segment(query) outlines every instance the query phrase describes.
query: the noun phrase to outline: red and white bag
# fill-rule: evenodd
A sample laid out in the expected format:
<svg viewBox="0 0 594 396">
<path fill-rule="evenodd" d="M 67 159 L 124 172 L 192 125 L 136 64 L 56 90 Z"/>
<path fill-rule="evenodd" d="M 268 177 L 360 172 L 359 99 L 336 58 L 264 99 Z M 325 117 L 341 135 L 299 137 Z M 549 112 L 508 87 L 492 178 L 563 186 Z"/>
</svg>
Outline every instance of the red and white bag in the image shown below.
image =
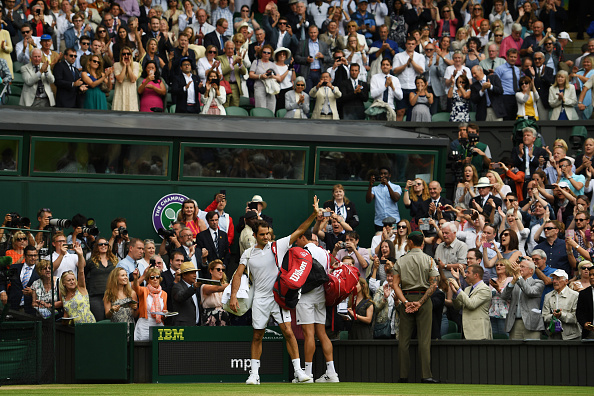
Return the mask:
<svg viewBox="0 0 594 396">
<path fill-rule="evenodd" d="M 348 297 L 352 292 L 356 290 L 357 284 L 359 280 L 359 270 L 355 267 L 349 265 L 341 264 L 339 267 L 331 271 L 328 275 L 329 281 L 324 284 L 326 303 L 327 306 L 335 306 Z"/>
</svg>

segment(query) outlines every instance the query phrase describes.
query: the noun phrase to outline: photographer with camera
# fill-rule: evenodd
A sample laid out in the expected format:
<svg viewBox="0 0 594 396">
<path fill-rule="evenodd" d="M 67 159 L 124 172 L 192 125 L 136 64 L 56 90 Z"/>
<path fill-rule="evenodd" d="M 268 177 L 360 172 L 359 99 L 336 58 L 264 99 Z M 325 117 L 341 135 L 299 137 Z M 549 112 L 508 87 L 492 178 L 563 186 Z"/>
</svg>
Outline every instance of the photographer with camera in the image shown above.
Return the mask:
<svg viewBox="0 0 594 396">
<path fill-rule="evenodd" d="M 180 233 L 183 227 L 182 222 L 176 221 L 171 223 L 170 228 L 166 230 L 162 228 L 157 231 L 158 235 L 162 237 L 163 239 L 162 243 L 160 244 L 158 254 L 163 257 L 167 257 L 165 260 L 168 264 L 172 257 L 172 253 L 181 246 L 179 239 Z"/>
<path fill-rule="evenodd" d="M 95 237 L 99 234 L 99 230 L 94 225 L 94 219 L 90 219 L 90 222 L 85 216 L 78 214 L 72 217 L 72 225 L 73 231 L 67 238 L 67 243 L 72 245 L 75 241 L 79 241 L 83 250 L 85 258 L 89 256 L 88 255 L 92 250 L 95 241 Z"/>
<path fill-rule="evenodd" d="M 358 268 L 360 274 L 365 274 L 367 268 L 370 262 L 369 251 L 365 248 L 359 247 L 359 242 L 360 238 L 358 233 L 354 231 L 348 231 L 345 235 L 345 242 L 340 242 L 336 244 L 331 254 L 341 263 L 343 257 L 348 256 L 353 257 L 354 262 L 354 266 Z"/>
<path fill-rule="evenodd" d="M 469 164 L 474 165 L 480 177 L 484 175 L 489 169 L 491 161 L 491 155 L 490 148 L 484 143 L 479 142 L 479 129 L 478 125 L 471 123 L 465 129 L 463 124 L 459 125 L 458 142 L 453 142 L 450 146 L 451 150 L 450 159 L 456 162 L 455 168 L 460 170 L 458 178 L 461 179 L 463 170 L 465 165 Z"/>
<path fill-rule="evenodd" d="M 323 72 L 317 85 L 312 88 L 309 93 L 310 98 L 314 99 L 316 104 L 312 113 L 312 119 L 319 119 L 336 120 L 340 119 L 336 101 L 342 96 L 342 94 L 339 88 L 334 86 L 331 81 L 330 73 L 326 72 Z"/>
<path fill-rule="evenodd" d="M 346 231 L 352 231 L 351 226 L 347 223 L 343 217 L 336 214 L 330 208 L 326 208 L 318 213 L 315 224 L 312 232 L 325 242 L 327 250 L 332 252 L 335 250 L 335 246 L 344 247 L 347 245 L 342 246 L 341 241 L 343 244 L 346 240 Z M 331 221 L 332 231 L 330 232 L 325 232 L 329 220 Z"/>
<path fill-rule="evenodd" d="M 109 240 L 110 249 L 119 260 L 123 259 L 127 256 L 128 252 L 130 239 L 128 233 L 126 223 L 126 219 L 121 217 L 113 219 L 110 225 L 112 230 L 112 234 Z"/>
<path fill-rule="evenodd" d="M 41 208 L 37 213 L 38 225 L 36 229 L 41 230 L 45 230 L 49 225 L 49 221 L 52 217 L 52 213 L 50 208 Z M 36 245 L 43 242 L 43 247 L 49 246 L 49 235 L 41 232 L 37 232 L 34 237 Z"/>
</svg>

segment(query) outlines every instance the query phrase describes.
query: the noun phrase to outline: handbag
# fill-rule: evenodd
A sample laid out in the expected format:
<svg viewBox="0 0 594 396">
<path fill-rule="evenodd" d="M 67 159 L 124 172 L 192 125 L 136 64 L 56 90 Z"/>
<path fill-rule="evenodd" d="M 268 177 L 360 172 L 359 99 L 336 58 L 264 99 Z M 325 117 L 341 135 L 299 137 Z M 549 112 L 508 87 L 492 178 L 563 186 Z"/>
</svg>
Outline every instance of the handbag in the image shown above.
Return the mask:
<svg viewBox="0 0 594 396">
<path fill-rule="evenodd" d="M 254 248 L 251 248 L 248 254 L 246 265 L 247 273 L 242 274 L 239 288 L 237 294 L 238 305 L 239 305 L 237 312 L 232 310 L 229 305 L 231 294 L 232 282 L 224 289 L 221 301 L 225 311 L 237 316 L 241 316 L 251 309 L 253 301 L 254 291 L 255 289 L 252 284 L 250 277 L 249 264 L 249 260 Z"/>
<path fill-rule="evenodd" d="M 376 323 L 374 329 L 374 333 L 373 338 L 376 339 L 388 339 L 392 338 L 391 331 L 391 320 L 388 318 L 389 319 L 382 323 Z"/>
<path fill-rule="evenodd" d="M 228 95 L 232 94 L 232 90 L 231 87 L 230 82 L 223 79 L 220 82 L 220 86 L 224 87 L 225 89 L 226 94 Z"/>
</svg>

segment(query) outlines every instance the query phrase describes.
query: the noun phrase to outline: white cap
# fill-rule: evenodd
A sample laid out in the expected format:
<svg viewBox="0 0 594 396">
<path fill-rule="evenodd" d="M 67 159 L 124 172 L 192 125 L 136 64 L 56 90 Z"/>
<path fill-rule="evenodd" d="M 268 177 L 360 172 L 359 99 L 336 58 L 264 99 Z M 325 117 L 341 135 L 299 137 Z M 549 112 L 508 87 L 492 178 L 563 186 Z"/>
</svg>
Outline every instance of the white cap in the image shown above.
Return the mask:
<svg viewBox="0 0 594 396">
<path fill-rule="evenodd" d="M 573 42 L 568 33 L 566 32 L 561 32 L 558 36 L 557 38 L 560 39 L 567 39 L 570 41 L 568 42 Z"/>
<path fill-rule="evenodd" d="M 550 275 L 555 276 L 556 276 L 560 278 L 565 278 L 567 281 L 568 277 L 568 274 L 562 269 L 557 269 Z"/>
</svg>

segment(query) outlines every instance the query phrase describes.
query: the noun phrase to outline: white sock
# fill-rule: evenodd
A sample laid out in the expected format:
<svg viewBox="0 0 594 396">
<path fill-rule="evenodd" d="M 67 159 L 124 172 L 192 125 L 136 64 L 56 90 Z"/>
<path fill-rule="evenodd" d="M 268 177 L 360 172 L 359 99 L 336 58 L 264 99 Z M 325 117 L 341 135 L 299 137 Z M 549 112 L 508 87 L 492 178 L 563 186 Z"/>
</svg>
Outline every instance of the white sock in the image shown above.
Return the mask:
<svg viewBox="0 0 594 396">
<path fill-rule="evenodd" d="M 328 362 L 326 362 L 327 370 L 326 369 L 326 374 L 331 375 L 336 373 L 333 360 Z"/>
<path fill-rule="evenodd" d="M 259 375 L 260 360 L 258 359 L 251 359 L 251 372 Z"/>
<path fill-rule="evenodd" d="M 292 359 L 292 363 L 295 371 L 302 370 L 301 366 L 300 365 L 300 358 L 296 358 L 298 359 Z"/>
<path fill-rule="evenodd" d="M 311 362 L 305 362 L 305 371 L 306 375 L 310 376 L 311 378 L 313 375 L 312 371 L 313 365 L 313 363 Z"/>
</svg>

